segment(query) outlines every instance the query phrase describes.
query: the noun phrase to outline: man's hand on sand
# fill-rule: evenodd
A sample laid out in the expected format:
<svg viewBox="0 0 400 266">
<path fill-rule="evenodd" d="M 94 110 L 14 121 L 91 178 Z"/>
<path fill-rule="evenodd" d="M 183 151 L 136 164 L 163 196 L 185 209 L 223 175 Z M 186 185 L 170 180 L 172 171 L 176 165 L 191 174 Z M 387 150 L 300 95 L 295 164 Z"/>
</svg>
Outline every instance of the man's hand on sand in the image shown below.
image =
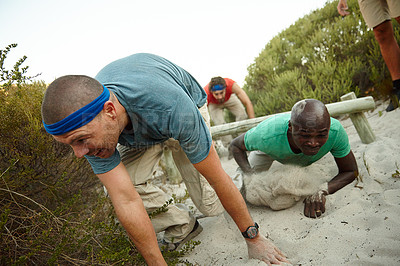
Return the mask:
<svg viewBox="0 0 400 266">
<path fill-rule="evenodd" d="M 321 216 L 325 211 L 325 206 L 326 200 L 325 196 L 329 193 L 325 190 L 321 190 L 316 193 L 305 198 L 304 201 L 304 215 L 311 218 L 315 218 Z"/>
<path fill-rule="evenodd" d="M 259 236 L 253 239 L 245 239 L 248 247 L 248 252 L 249 258 L 253 259 L 257 259 L 262 261 L 269 265 L 276 264 L 281 264 L 281 262 L 290 263 L 286 258 L 284 254 L 271 242 L 267 239 L 259 234 Z"/>
</svg>

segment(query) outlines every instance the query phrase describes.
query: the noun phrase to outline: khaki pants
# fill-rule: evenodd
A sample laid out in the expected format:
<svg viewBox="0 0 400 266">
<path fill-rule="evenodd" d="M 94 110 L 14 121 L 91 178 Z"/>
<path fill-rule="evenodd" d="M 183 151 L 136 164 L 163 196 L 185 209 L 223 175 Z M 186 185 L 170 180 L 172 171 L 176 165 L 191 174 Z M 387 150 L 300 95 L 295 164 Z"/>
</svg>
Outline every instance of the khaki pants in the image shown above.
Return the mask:
<svg viewBox="0 0 400 266">
<path fill-rule="evenodd" d="M 392 18 L 396 18 L 400 16 L 400 0 L 358 0 L 359 4 L 360 10 L 366 23 L 369 28 L 373 28 L 377 26 L 383 22 L 391 19 Z"/>
<path fill-rule="evenodd" d="M 251 151 L 248 157 L 248 160 L 250 165 L 254 170 L 258 172 L 265 171 L 269 170 L 274 160 L 268 155 L 265 153 L 261 151 Z"/>
<path fill-rule="evenodd" d="M 215 125 L 219 125 L 224 124 L 226 123 L 224 117 L 224 110 L 225 108 L 229 110 L 235 117 L 236 121 L 239 121 L 247 119 L 247 114 L 245 108 L 239 99 L 235 94 L 231 94 L 229 100 L 221 104 L 217 104 L 209 103 L 208 107 L 210 114 L 211 119 Z M 225 136 L 221 137 L 222 143 L 226 146 L 231 142 L 232 138 L 232 136 L 228 135 L 229 136 Z"/>
<path fill-rule="evenodd" d="M 193 166 L 180 146 L 178 140 L 170 139 L 161 144 L 155 145 L 145 150 L 131 149 L 121 145 L 117 147 L 120 153 L 122 161 L 125 166 L 136 189 L 140 195 L 147 212 L 150 213 L 160 208 L 172 197 L 150 182 L 153 176 L 153 173 L 160 160 L 163 151 L 163 147 L 166 146 L 171 150 L 176 165 L 182 177 L 191 198 L 196 207 L 206 216 L 216 216 L 224 211 L 223 207 L 213 189 L 202 175 Z M 183 204 L 174 204 L 168 205 L 168 211 L 154 216 L 151 220 L 156 232 L 160 232 L 165 231 L 164 238 L 167 242 L 179 242 L 189 234 L 195 224 L 195 219 L 187 207 Z M 209 124 L 209 118 L 206 105 L 199 109 L 208 126 Z"/>
</svg>

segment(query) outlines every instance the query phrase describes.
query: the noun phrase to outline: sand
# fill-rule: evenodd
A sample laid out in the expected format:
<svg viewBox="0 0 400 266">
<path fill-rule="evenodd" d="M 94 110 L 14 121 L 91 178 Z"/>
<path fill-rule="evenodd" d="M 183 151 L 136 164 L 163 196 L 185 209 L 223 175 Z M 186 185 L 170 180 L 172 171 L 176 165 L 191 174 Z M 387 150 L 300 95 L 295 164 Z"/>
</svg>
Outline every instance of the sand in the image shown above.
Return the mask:
<svg viewBox="0 0 400 266">
<path fill-rule="evenodd" d="M 285 253 L 289 261 L 294 265 L 400 265 L 400 176 L 394 177 L 396 172 L 400 170 L 400 109 L 387 113 L 383 111 L 388 102 L 377 106 L 375 110 L 365 114 L 376 136 L 376 141 L 370 144 L 363 144 L 360 139 L 349 117 L 340 118 L 341 122 L 349 136 L 350 143 L 358 164 L 362 182 L 355 181 L 337 192 L 327 197 L 326 212 L 320 217 L 316 219 L 307 218 L 303 214 L 303 203 L 301 199 L 293 203 L 293 206 L 283 210 L 275 211 L 268 207 L 248 205 L 252 217 L 260 226 L 261 233 L 267 237 Z M 194 265 L 266 265 L 256 260 L 248 259 L 247 248 L 244 240 L 230 216 L 226 212 L 220 216 L 198 219 L 205 230 L 194 239 L 202 242 L 194 251 L 183 258 Z M 331 155 L 327 155 L 309 168 L 307 174 L 312 173 L 314 178 L 323 180 L 336 174 L 336 166 Z M 237 165 L 233 159 L 221 158 L 224 169 L 232 178 L 237 186 L 241 187 L 241 180 L 236 171 Z M 274 163 L 271 170 L 275 167 L 285 168 L 285 166 Z"/>
</svg>

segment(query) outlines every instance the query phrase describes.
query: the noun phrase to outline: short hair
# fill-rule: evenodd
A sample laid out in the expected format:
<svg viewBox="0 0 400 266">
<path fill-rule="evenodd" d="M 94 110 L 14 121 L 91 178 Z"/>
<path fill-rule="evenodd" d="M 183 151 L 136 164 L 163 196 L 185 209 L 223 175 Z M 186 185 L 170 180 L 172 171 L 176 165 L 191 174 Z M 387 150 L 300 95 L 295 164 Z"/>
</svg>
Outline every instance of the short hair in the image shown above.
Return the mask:
<svg viewBox="0 0 400 266">
<path fill-rule="evenodd" d="M 321 101 L 314 99 L 306 99 L 299 101 L 292 107 L 290 120 L 292 125 L 296 125 L 304 127 L 314 128 L 318 125 L 325 124 L 330 124 L 330 116 L 328 111 L 325 105 Z"/>
<path fill-rule="evenodd" d="M 103 91 L 103 85 L 96 80 L 90 77 L 82 75 L 66 75 L 55 80 L 49 85 L 45 93 L 42 103 L 42 109 L 41 107 L 43 121 L 47 124 L 53 124 L 61 120 L 76 111 L 88 104 L 98 97 Z"/>
<path fill-rule="evenodd" d="M 209 83 L 209 90 L 211 91 L 214 86 L 217 85 L 221 85 L 225 88 L 226 88 L 226 84 L 225 79 L 219 76 L 217 77 L 213 77 Z"/>
</svg>

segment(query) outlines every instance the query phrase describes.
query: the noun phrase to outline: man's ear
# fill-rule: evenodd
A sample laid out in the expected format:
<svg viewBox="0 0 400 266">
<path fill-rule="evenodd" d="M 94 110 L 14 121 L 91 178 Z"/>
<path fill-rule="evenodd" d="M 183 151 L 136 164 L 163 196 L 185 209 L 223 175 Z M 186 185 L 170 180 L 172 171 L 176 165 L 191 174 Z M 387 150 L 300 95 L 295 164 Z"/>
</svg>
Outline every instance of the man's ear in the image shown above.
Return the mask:
<svg viewBox="0 0 400 266">
<path fill-rule="evenodd" d="M 289 119 L 288 126 L 288 132 L 290 132 L 291 134 L 292 130 L 292 126 L 290 121 Z"/>
<path fill-rule="evenodd" d="M 114 104 L 110 99 L 109 101 L 105 102 L 103 106 L 103 110 L 104 114 L 113 119 L 115 119 L 117 115 L 116 112 L 116 108 Z"/>
</svg>

